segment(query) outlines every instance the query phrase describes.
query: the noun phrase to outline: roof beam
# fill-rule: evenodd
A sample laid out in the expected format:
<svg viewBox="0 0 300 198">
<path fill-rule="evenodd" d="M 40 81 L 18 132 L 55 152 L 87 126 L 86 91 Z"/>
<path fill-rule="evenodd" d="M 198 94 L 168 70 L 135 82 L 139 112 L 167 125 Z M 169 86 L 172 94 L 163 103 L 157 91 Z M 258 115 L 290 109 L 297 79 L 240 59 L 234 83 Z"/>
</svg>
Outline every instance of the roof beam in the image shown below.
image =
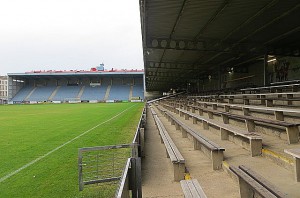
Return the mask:
<svg viewBox="0 0 300 198">
<path fill-rule="evenodd" d="M 258 28 L 254 31 L 249 34 L 238 41 L 234 44 L 233 45 L 232 47 L 234 47 L 238 45 L 242 42 L 244 41 L 258 32 L 266 28 L 270 25 L 276 22 L 287 15 L 295 10 L 297 10 L 300 6 L 300 2 L 298 5 L 288 10 L 280 15 L 269 22 Z M 248 20 L 252 21 L 255 18 L 265 11 L 265 10 L 269 8 L 275 3 L 276 3 L 276 0 L 273 0 L 273 1 L 269 3 L 256 14 L 248 19 L 245 23 L 248 23 Z M 222 54 L 222 51 L 211 58 L 204 62 L 207 63 L 211 61 L 217 57 Z M 229 36 L 227 34 L 227 36 L 222 39 L 222 40 L 226 40 Z M 229 33 L 229 35 L 230 35 L 237 30 L 232 31 L 234 32 Z M 242 26 L 244 25 L 243 23 Z M 270 42 L 265 42 L 268 43 Z M 238 27 L 237 29 L 239 29 Z"/>
<path fill-rule="evenodd" d="M 223 2 L 217 10 L 206 23 L 200 30 L 197 35 L 196 34 L 195 40 L 198 40 L 199 38 L 207 28 L 218 16 L 228 5 L 229 4 L 229 0 L 227 0 L 223 1 Z"/>
</svg>

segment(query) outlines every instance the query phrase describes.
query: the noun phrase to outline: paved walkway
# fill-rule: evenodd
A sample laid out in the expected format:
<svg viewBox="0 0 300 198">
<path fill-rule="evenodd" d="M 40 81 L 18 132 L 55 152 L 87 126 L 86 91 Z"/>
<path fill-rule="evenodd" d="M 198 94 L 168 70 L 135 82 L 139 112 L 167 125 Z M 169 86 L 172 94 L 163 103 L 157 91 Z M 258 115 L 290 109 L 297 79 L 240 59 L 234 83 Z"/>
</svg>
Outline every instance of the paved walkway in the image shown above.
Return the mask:
<svg viewBox="0 0 300 198">
<path fill-rule="evenodd" d="M 166 151 L 164 145 L 162 144 L 152 116 L 150 111 L 147 111 L 147 121 L 145 135 L 145 157 L 142 161 L 142 190 L 144 198 L 152 198 L 171 197 L 169 198 L 183 197 L 183 195 L 180 184 L 179 182 L 173 182 L 173 167 L 170 159 L 166 157 Z"/>
</svg>

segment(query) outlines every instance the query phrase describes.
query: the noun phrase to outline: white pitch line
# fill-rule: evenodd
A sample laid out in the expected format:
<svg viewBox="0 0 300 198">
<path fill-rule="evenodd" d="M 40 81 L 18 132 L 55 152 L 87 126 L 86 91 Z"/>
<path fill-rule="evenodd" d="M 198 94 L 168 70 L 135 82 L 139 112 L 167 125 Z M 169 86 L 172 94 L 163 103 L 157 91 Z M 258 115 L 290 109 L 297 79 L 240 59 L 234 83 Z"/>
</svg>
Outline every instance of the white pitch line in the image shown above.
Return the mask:
<svg viewBox="0 0 300 198">
<path fill-rule="evenodd" d="M 52 150 L 42 156 L 39 157 L 32 161 L 28 163 L 16 170 L 8 174 L 1 178 L 0 179 L 0 183 L 4 181 L 14 175 L 26 168 L 37 162 L 46 157 L 52 153 L 58 150 L 68 144 L 79 138 L 84 135 L 98 127 L 110 121 L 119 116 L 128 110 L 137 105 L 134 105 L 130 107 L 121 112 L 107 120 L 89 129 L 81 134 L 70 140 Z"/>
</svg>

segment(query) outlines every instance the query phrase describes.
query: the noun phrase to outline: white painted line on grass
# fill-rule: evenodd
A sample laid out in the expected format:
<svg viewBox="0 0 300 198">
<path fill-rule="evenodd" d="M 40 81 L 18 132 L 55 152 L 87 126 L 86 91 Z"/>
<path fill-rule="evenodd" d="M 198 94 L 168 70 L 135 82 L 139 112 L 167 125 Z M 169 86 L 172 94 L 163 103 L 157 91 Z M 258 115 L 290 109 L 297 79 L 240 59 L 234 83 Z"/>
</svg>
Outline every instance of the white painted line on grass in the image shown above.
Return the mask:
<svg viewBox="0 0 300 198">
<path fill-rule="evenodd" d="M 8 174 L 1 178 L 0 179 L 0 183 L 4 181 L 12 176 L 16 174 L 22 170 L 28 167 L 46 157 L 56 151 L 68 144 L 72 142 L 77 139 L 93 130 L 98 127 L 114 119 L 122 114 L 128 110 L 137 105 L 134 105 L 130 107 L 121 112 L 107 120 L 89 129 L 81 134 L 70 140 L 52 150 L 45 154 L 28 163 L 16 170 Z"/>
</svg>

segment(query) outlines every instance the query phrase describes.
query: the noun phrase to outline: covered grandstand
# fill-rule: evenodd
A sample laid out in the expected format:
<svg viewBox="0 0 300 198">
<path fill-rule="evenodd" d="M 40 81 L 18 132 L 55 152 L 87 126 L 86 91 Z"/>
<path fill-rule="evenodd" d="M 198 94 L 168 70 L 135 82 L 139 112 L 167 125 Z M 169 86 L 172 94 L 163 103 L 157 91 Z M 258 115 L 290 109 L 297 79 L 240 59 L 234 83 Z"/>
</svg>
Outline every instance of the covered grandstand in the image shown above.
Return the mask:
<svg viewBox="0 0 300 198">
<path fill-rule="evenodd" d="M 95 103 L 96 102 L 116 102 L 133 101 L 135 102 L 144 100 L 144 74 L 143 70 L 96 70 L 92 67 L 91 71 L 86 71 L 82 70 L 78 71 L 74 70 L 70 71 L 35 71 L 23 73 L 12 73 L 8 74 L 8 99 L 10 104 L 31 103 L 41 103 L 46 102 L 59 103 L 66 102 L 70 103 L 85 102 Z"/>
<path fill-rule="evenodd" d="M 187 90 L 186 94 L 160 98 L 148 102 L 146 133 L 148 137 L 145 148 L 146 163 L 143 167 L 143 197 L 211 197 L 215 198 L 282 197 L 300 198 L 300 151 L 299 147 L 300 105 L 300 20 L 300 2 L 296 0 L 279 1 L 273 0 L 245 0 L 241 1 L 227 0 L 214 1 L 206 0 L 181 0 L 175 1 L 153 0 L 140 0 L 146 91 L 160 93 L 176 90 Z M 288 131 L 293 127 L 293 135 Z"/>
</svg>

